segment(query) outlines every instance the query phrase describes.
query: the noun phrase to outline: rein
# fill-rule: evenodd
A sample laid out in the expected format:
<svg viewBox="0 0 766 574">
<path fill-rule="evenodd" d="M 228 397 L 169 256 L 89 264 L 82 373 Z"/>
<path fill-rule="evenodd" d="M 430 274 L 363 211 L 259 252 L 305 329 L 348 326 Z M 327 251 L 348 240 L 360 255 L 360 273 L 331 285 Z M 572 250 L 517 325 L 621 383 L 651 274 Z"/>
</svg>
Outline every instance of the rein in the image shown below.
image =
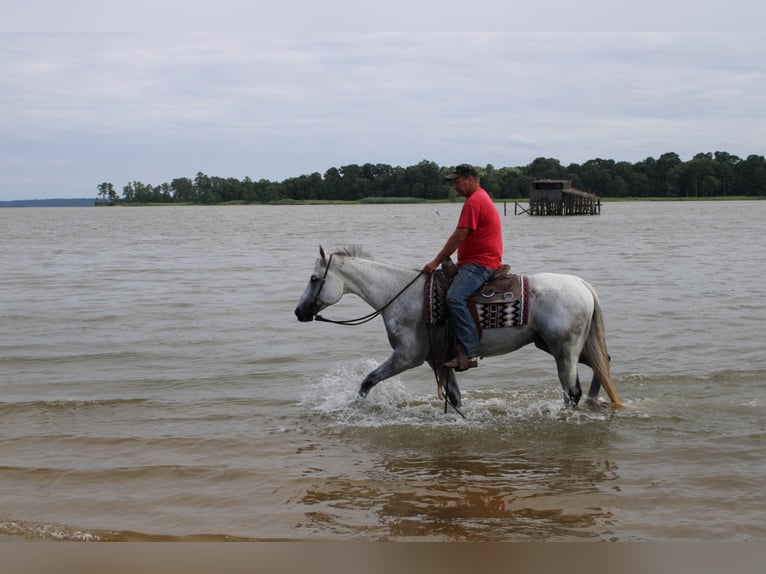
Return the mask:
<svg viewBox="0 0 766 574">
<path fill-rule="evenodd" d="M 380 308 L 367 315 L 355 319 L 345 320 L 334 320 L 325 318 L 318 314 L 315 314 L 315 319 L 318 321 L 331 323 L 340 325 L 355 326 L 369 322 L 381 314 L 389 306 L 423 275 L 423 271 L 421 271 L 390 300 Z M 320 286 L 314 299 L 314 306 L 317 303 L 326 279 L 332 260 L 333 252 L 328 259 L 326 268 L 322 278 Z"/>
</svg>

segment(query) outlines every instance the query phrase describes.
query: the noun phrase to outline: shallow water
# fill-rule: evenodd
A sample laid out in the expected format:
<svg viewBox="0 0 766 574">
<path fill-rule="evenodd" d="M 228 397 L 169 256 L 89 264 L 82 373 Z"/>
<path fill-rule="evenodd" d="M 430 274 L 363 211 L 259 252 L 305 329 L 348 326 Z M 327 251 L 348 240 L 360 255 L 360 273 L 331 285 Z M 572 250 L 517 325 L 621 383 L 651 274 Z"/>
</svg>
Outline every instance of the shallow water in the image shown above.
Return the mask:
<svg viewBox="0 0 766 574">
<path fill-rule="evenodd" d="M 616 387 L 628 406 L 624 409 L 564 409 L 552 359 L 532 348 L 483 361 L 480 368 L 460 376 L 466 420 L 444 409 L 427 366 L 379 384 L 364 401 L 355 400 L 359 382 L 390 353 L 380 319 L 359 327 L 298 323 L 292 312 L 312 269 L 318 248 L 360 243 L 380 259 L 418 267 L 434 255 L 455 224 L 459 205 L 0 209 L 0 357 L 0 538 L 84 540 L 764 540 L 766 448 L 763 278 L 766 264 L 762 227 L 766 202 L 605 203 L 601 216 L 566 218 L 503 217 L 507 261 L 518 272 L 554 271 L 580 274 L 599 290 Z M 350 295 L 323 314 L 345 320 L 371 311 Z"/>
</svg>

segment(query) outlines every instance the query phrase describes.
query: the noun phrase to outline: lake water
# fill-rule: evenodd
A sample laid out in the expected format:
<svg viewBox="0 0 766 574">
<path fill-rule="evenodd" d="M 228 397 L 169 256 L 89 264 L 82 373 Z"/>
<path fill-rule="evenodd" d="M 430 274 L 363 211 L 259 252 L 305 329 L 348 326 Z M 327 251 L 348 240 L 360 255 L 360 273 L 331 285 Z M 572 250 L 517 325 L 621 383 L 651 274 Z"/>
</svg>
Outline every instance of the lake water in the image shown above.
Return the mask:
<svg viewBox="0 0 766 574">
<path fill-rule="evenodd" d="M 605 203 L 600 217 L 555 218 L 503 215 L 506 261 L 517 272 L 555 271 L 582 275 L 598 290 L 603 308 L 615 385 L 628 407 L 617 412 L 564 408 L 552 358 L 532 347 L 488 360 L 460 377 L 467 420 L 444 410 L 426 365 L 379 384 L 364 401 L 355 400 L 360 381 L 390 353 L 381 319 L 356 327 L 296 322 L 293 312 L 319 250 L 360 243 L 381 260 L 419 267 L 436 253 L 457 222 L 458 204 L 400 205 L 1 209 L 0 219 L 0 539 L 155 540 L 726 541 L 766 541 L 766 377 L 764 279 L 766 272 L 766 201 L 736 202 Z M 351 319 L 372 310 L 350 295 L 323 314 L 331 318 Z"/>
</svg>

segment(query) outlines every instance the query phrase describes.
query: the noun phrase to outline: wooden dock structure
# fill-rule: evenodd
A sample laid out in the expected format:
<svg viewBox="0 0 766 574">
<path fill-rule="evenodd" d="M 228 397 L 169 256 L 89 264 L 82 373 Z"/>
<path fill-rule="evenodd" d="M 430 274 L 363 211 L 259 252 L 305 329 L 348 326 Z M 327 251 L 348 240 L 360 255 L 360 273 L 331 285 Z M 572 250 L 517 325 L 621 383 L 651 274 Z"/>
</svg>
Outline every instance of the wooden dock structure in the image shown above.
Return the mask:
<svg viewBox="0 0 766 574">
<path fill-rule="evenodd" d="M 573 188 L 570 180 L 557 180 L 545 179 L 534 181 L 530 190 L 529 207 L 525 209 L 517 203 L 515 207 L 515 214 L 524 213 L 540 216 L 563 215 L 600 215 L 601 207 L 600 196 Z"/>
</svg>

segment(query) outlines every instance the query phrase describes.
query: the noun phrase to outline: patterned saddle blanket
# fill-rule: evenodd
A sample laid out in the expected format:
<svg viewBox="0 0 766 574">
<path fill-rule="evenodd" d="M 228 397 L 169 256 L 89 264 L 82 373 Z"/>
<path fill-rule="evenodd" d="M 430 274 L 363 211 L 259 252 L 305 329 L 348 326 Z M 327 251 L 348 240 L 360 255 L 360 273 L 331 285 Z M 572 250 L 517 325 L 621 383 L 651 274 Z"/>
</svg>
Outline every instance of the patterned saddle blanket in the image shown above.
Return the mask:
<svg viewBox="0 0 766 574">
<path fill-rule="evenodd" d="M 510 274 L 510 266 L 504 264 L 494 276 L 469 297 L 468 304 L 480 330 L 485 329 L 524 326 L 529 322 L 529 288 L 527 275 Z M 425 300 L 424 310 L 426 323 L 441 324 L 447 321 L 449 314 L 445 298 L 451 279 L 443 269 L 436 269 L 426 281 L 424 294 Z"/>
</svg>

